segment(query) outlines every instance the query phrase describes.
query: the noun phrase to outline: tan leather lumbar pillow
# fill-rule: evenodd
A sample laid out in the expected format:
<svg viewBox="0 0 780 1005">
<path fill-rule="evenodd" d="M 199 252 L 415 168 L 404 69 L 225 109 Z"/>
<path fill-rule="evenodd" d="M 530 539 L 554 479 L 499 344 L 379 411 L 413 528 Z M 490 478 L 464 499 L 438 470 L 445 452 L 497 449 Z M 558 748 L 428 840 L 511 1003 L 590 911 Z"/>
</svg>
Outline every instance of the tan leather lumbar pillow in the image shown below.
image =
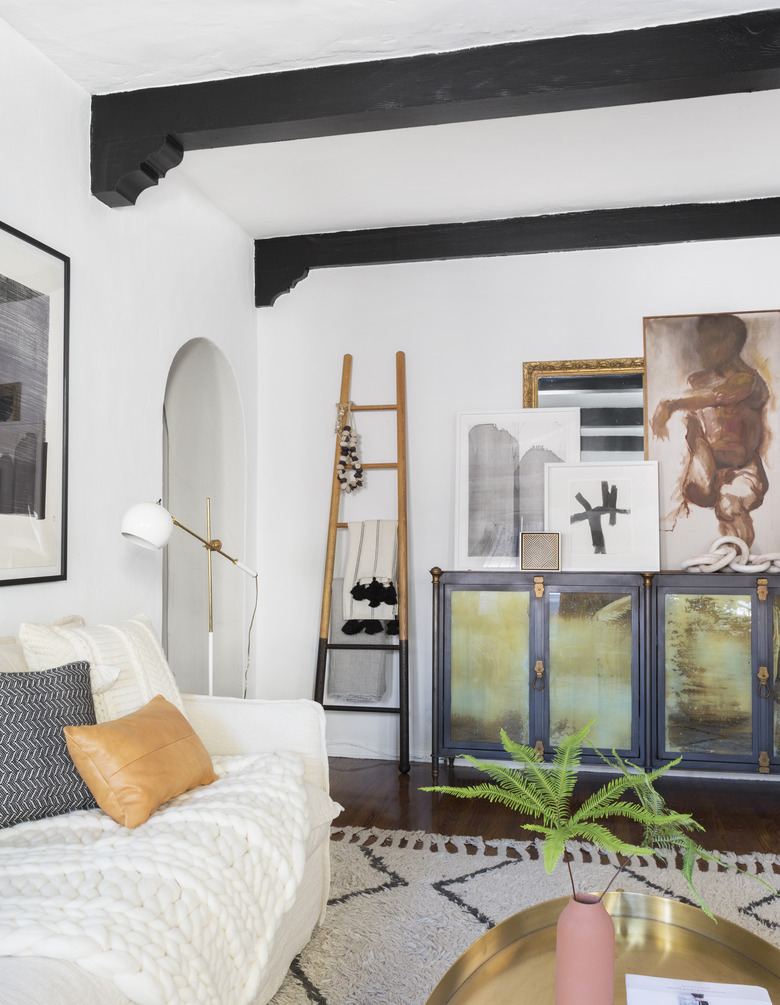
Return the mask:
<svg viewBox="0 0 780 1005">
<path fill-rule="evenodd" d="M 68 750 L 76 767 L 101 808 L 117 822 L 130 828 L 143 824 L 158 807 L 181 793 L 200 785 L 207 785 L 216 780 L 210 755 L 183 714 L 159 694 L 137 711 L 114 720 L 96 725 L 64 727 Z"/>
</svg>

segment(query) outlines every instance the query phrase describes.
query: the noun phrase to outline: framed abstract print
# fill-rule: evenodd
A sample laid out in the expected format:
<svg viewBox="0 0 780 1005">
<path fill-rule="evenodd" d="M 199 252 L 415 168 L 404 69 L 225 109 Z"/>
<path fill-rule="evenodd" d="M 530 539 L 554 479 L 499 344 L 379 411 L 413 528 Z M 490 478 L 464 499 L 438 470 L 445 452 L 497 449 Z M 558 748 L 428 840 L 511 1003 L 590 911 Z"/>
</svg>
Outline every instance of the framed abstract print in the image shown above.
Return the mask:
<svg viewBox="0 0 780 1005">
<path fill-rule="evenodd" d="M 556 409 L 524 409 L 513 412 L 483 413 L 464 413 L 458 416 L 455 567 L 459 569 L 520 569 L 520 533 L 544 531 L 544 472 L 546 464 L 579 460 L 580 411 L 577 407 Z"/>
<path fill-rule="evenodd" d="M 67 368 L 69 289 L 69 258 L 5 225 L 0 223 L 0 585 L 62 579 L 66 577 L 67 441 Z"/>
<path fill-rule="evenodd" d="M 545 466 L 547 531 L 561 534 L 561 570 L 566 571 L 616 571 L 653 572 L 659 570 L 658 503 L 658 465 L 651 461 L 606 463 L 592 462 L 577 464 L 552 464 Z"/>
<path fill-rule="evenodd" d="M 780 531 L 777 478 L 780 471 L 780 439 L 776 433 L 780 419 L 777 397 L 780 386 L 780 310 L 724 314 L 700 314 L 644 318 L 646 370 L 646 456 L 659 464 L 661 563 L 664 570 L 677 570 L 685 560 L 709 552 L 714 542 L 724 536 L 742 539 L 754 555 L 776 552 Z"/>
</svg>

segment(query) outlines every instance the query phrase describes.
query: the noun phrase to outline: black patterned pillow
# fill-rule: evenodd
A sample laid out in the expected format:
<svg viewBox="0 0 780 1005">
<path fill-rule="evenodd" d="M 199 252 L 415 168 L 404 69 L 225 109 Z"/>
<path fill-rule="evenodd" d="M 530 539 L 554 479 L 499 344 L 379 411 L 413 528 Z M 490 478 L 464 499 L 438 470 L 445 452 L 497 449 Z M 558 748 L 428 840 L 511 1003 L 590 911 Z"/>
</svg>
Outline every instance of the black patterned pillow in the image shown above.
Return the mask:
<svg viewBox="0 0 780 1005">
<path fill-rule="evenodd" d="M 73 810 L 91 808 L 97 805 L 70 758 L 62 728 L 67 725 L 90 725 L 96 722 L 90 682 L 89 662 L 77 662 L 48 670 L 0 673 L 0 827 L 61 814 Z"/>
</svg>

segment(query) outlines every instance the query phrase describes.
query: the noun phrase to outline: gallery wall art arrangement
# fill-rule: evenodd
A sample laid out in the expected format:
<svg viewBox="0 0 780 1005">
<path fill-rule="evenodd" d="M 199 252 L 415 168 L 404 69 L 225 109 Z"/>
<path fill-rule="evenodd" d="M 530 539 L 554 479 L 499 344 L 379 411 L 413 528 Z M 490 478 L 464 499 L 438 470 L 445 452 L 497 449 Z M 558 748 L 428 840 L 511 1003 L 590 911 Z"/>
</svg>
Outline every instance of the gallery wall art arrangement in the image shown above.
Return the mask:
<svg viewBox="0 0 780 1005">
<path fill-rule="evenodd" d="M 725 546 L 731 570 L 775 568 L 778 526 L 774 510 L 774 473 L 780 469 L 777 392 L 780 373 L 780 310 L 646 317 L 643 321 L 645 355 L 643 359 L 535 362 L 524 365 L 524 403 L 529 406 L 515 412 L 459 414 L 457 418 L 456 569 L 559 569 L 563 571 L 697 571 L 713 565 Z"/>
</svg>

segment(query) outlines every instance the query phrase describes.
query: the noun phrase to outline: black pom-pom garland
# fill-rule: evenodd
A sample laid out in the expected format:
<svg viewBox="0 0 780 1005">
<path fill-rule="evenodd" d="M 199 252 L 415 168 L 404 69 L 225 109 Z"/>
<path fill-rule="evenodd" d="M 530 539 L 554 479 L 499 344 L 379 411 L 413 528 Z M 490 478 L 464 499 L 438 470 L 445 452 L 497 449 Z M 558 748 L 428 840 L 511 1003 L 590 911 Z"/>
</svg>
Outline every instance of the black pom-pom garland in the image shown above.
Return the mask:
<svg viewBox="0 0 780 1005">
<path fill-rule="evenodd" d="M 336 470 L 336 476 L 342 491 L 348 493 L 363 486 L 363 469 L 357 456 L 357 434 L 351 425 L 344 425 L 342 429 L 339 442 L 340 454 Z"/>
</svg>

